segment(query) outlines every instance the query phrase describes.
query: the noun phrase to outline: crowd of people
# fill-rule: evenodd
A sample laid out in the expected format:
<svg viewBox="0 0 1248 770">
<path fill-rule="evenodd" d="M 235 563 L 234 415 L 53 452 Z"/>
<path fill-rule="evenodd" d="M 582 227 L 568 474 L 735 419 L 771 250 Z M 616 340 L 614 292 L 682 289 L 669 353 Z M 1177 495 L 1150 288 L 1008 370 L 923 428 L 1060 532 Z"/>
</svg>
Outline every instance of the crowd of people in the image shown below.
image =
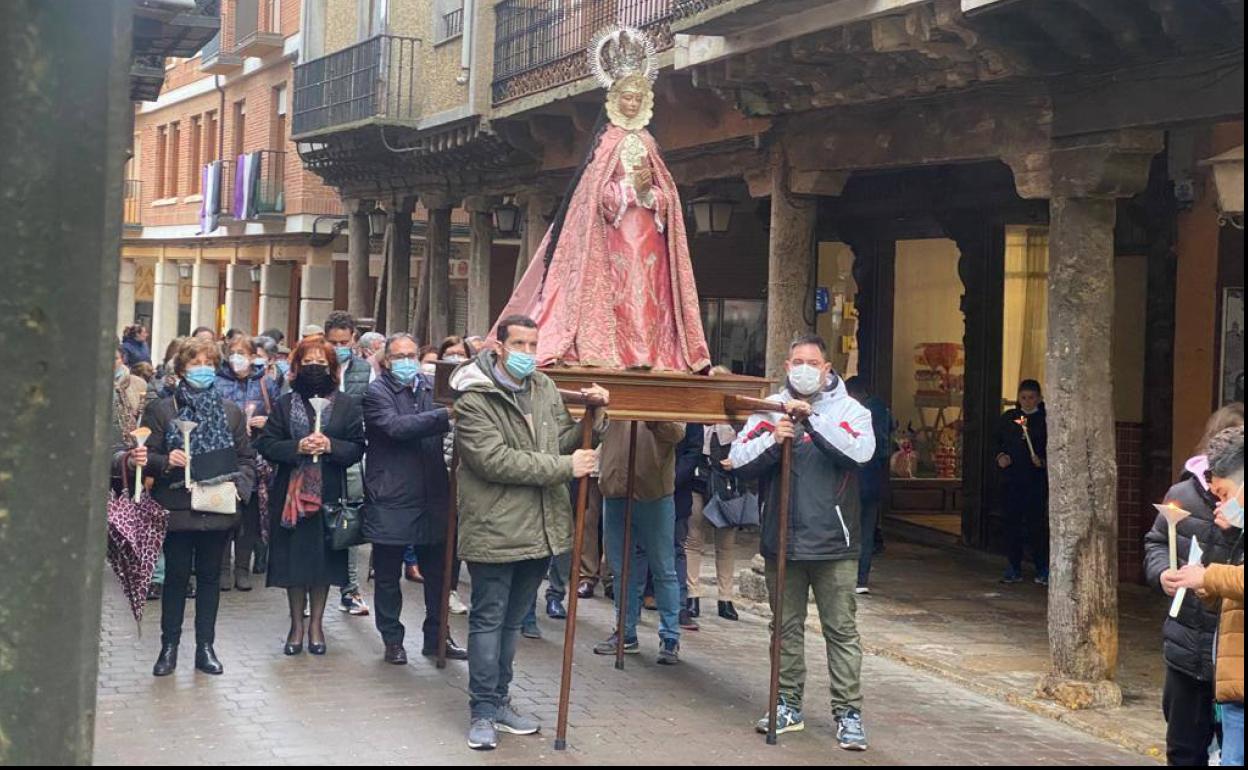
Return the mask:
<svg viewBox="0 0 1248 770">
<path fill-rule="evenodd" d="M 735 622 L 733 576 L 737 528 L 758 526 L 771 600 L 784 596 L 777 733 L 803 730 L 807 597 L 813 595 L 825 641 L 838 746 L 865 751 L 856 598 L 866 593 L 893 441 L 888 407 L 858 378 L 841 381 L 819 336 L 801 336 L 791 345 L 775 413 L 754 415 L 745 425 L 610 421 L 609 392 L 596 386 L 588 390 L 609 407 L 592 412 L 594 449 L 581 448 L 582 432 L 549 377 L 536 369 L 537 324 L 522 315 L 501 320 L 496 339 L 450 337 L 434 347 L 405 334 L 360 333 L 350 315 L 336 311 L 287 348 L 280 330 L 256 337 L 202 328 L 172 342 L 153 368 L 145 328 L 128 327 L 115 359 L 115 487 L 140 467 L 151 497 L 169 512 L 168 533 L 149 597 L 161 600 L 161 648 L 152 673 L 162 677 L 175 671 L 186 601 L 195 599 L 195 668 L 213 675 L 225 670 L 212 645 L 221 591 L 251 591 L 251 574 L 287 592 L 291 620 L 283 654 L 327 653 L 323 619 L 332 586 L 344 614 L 370 615 L 360 584 L 373 582 L 373 612 L 386 663 L 407 664 L 401 581 L 423 582 L 422 655 L 437 656 L 445 575 L 452 575 L 450 613 L 468 614 L 468 645 L 446 638 L 444 657 L 468 662 L 470 686 L 468 746 L 494 748 L 501 733 L 525 735 L 541 729 L 537 721 L 512 709 L 509 692 L 519 637 L 538 638 L 539 587 L 545 580 L 544 614 L 562 621 L 569 589 L 591 599 L 600 586 L 619 611 L 615 577 L 624 571 L 625 511 L 632 493 L 628 600 L 621 627 L 593 647 L 598 655 L 640 654 L 638 623 L 643 606 L 658 613 L 657 664 L 678 664 L 682 633 L 699 629 L 703 546 L 714 544 L 717 616 Z M 1186 594 L 1163 628 L 1168 758 L 1172 764 L 1205 764 L 1220 745 L 1222 764 L 1243 763 L 1243 406 L 1237 402 L 1211 415 L 1203 442 L 1166 498 L 1191 514 L 1178 525 L 1180 554 L 1198 540 L 1202 561 L 1172 569 L 1167 521 L 1161 515 L 1146 539 L 1146 580 L 1167 595 Z M 996 431 L 1008 562 L 1003 584 L 1022 582 L 1024 554 L 1029 550 L 1039 585 L 1048 581 L 1047 434 L 1040 384 L 1026 379 Z M 794 442 L 788 552 L 779 554 L 776 520 L 780 447 Z M 345 508 L 358 511 L 368 556 L 358 546 L 335 548 L 325 532 L 328 514 Z M 579 479 L 588 479 L 589 502 L 578 582 L 572 586 L 573 501 Z M 433 393 L 436 360 L 453 364 L 454 405 L 437 404 Z M 446 540 L 452 474 L 458 486 L 458 540 L 448 572 Z M 206 491 L 227 489 L 236 504 L 218 509 Z M 137 427 L 151 431 L 145 447 L 126 440 Z M 458 594 L 464 566 L 471 580 L 466 602 Z M 635 436 L 634 476 L 628 476 L 630 438 Z M 778 583 L 778 558 L 788 560 L 784 585 Z"/>
</svg>

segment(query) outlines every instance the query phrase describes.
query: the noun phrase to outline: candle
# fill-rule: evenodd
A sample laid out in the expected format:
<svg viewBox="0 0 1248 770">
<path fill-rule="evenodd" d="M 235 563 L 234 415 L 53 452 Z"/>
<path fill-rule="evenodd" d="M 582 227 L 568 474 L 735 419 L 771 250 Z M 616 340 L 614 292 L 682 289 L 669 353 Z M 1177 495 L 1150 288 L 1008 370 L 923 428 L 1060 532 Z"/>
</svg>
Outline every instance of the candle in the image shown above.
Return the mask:
<svg viewBox="0 0 1248 770">
<path fill-rule="evenodd" d="M 1031 440 L 1028 428 L 1027 419 L 1024 414 L 1014 421 L 1020 426 L 1032 460 L 1034 464 L 1039 465 L 1040 462 Z"/>
<path fill-rule="evenodd" d="M 1189 552 L 1186 564 L 1199 564 L 1202 562 L 1203 552 L 1196 537 L 1191 537 Z M 1177 618 L 1180 612 L 1187 591 L 1187 587 L 1180 587 L 1177 591 L 1170 607 L 1169 616 L 1173 618 Z"/>
<path fill-rule="evenodd" d="M 151 434 L 151 429 L 144 427 L 140 427 L 130 433 L 135 441 L 136 447 L 143 447 Z M 142 487 L 142 465 L 136 463 L 135 472 L 134 497 L 134 503 L 140 502 Z"/>
<path fill-rule="evenodd" d="M 190 439 L 191 433 L 198 425 L 195 421 L 187 420 L 178 420 L 174 423 L 183 436 L 184 451 L 187 458 L 186 464 L 184 468 L 184 478 L 186 487 L 189 490 L 192 484 L 191 471 L 191 454 Z"/>
<path fill-rule="evenodd" d="M 315 433 L 321 433 L 322 412 L 329 402 L 326 398 L 314 397 L 308 400 L 315 412 Z M 313 455 L 313 463 L 319 462 L 319 455 Z"/>
<path fill-rule="evenodd" d="M 1189 512 L 1181 508 L 1172 501 L 1161 504 L 1154 504 L 1159 513 L 1165 517 L 1168 524 L 1169 546 L 1169 565 L 1172 570 L 1178 570 L 1177 555 L 1177 526 L 1178 522 L 1189 516 Z"/>
</svg>

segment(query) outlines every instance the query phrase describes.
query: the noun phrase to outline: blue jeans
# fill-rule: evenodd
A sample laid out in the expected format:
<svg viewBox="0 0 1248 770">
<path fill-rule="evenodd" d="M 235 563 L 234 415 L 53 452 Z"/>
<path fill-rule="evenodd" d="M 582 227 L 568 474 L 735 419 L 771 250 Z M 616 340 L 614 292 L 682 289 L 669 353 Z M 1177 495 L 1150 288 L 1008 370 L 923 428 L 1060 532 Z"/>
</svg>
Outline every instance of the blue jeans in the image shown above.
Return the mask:
<svg viewBox="0 0 1248 770">
<path fill-rule="evenodd" d="M 561 554 L 551 557 L 547 574 L 548 586 L 545 593 L 545 597 L 548 602 L 552 599 L 556 599 L 562 602 L 566 597 L 571 564 L 571 555 L 569 551 Z M 536 623 L 536 594 L 534 602 L 524 620 L 525 625 Z"/>
<path fill-rule="evenodd" d="M 547 569 L 549 559 L 541 558 L 507 563 L 489 563 L 469 562 L 468 567 L 472 582 L 471 608 L 469 618 L 468 654 L 470 706 L 472 719 L 493 719 L 499 706 L 508 701 L 518 636 L 526 613 L 532 609 L 538 587 Z"/>
<path fill-rule="evenodd" d="M 632 543 L 634 547 L 631 556 L 627 604 L 622 637 L 629 641 L 636 639 L 647 565 L 652 575 L 660 619 L 659 639 L 678 641 L 680 634 L 679 624 L 680 592 L 676 570 L 675 531 L 675 510 L 673 496 L 669 496 L 652 501 L 634 501 L 632 516 Z M 604 502 L 604 544 L 613 574 L 622 575 L 625 498 L 606 498 Z M 616 607 L 618 612 L 619 592 L 616 593 Z"/>
<path fill-rule="evenodd" d="M 1244 766 L 1244 703 L 1221 703 L 1223 735 L 1221 746 L 1221 766 Z"/>
</svg>

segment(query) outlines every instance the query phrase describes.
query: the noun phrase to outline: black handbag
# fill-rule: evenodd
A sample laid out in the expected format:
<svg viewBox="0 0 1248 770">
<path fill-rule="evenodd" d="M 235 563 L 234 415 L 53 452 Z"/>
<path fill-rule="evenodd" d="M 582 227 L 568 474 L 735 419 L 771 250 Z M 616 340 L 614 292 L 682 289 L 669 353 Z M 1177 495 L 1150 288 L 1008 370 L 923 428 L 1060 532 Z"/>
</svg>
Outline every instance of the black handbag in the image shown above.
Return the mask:
<svg viewBox="0 0 1248 770">
<path fill-rule="evenodd" d="M 333 550 L 342 550 L 361 545 L 365 542 L 362 531 L 362 515 L 363 501 L 341 498 L 336 502 L 323 504 L 322 512 L 328 545 Z M 347 488 L 346 473 L 344 468 L 342 490 L 345 495 Z"/>
</svg>

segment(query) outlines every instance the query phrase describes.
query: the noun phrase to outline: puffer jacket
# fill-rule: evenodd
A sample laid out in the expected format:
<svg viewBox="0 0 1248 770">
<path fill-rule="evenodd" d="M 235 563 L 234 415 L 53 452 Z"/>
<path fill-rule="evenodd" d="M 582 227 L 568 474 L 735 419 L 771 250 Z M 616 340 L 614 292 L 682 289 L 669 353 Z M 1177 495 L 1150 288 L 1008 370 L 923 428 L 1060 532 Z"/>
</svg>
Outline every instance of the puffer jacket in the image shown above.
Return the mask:
<svg viewBox="0 0 1248 770">
<path fill-rule="evenodd" d="M 1215 685 L 1215 700 L 1220 703 L 1244 703 L 1244 575 L 1242 529 L 1233 564 L 1210 564 L 1205 574 L 1203 596 L 1207 602 L 1216 605 L 1220 604 L 1220 621 L 1218 634 Z"/>
<path fill-rule="evenodd" d="M 860 548 L 860 501 L 858 481 L 859 469 L 873 457 L 876 446 L 871 413 L 849 395 L 838 377 L 829 386 L 809 399 L 813 414 L 796 425 L 792 459 L 787 554 L 789 560 L 825 560 L 858 559 Z M 736 474 L 743 479 L 759 479 L 762 526 L 761 553 L 767 559 L 777 558 L 779 531 L 777 512 L 780 494 L 779 475 L 782 447 L 774 438 L 775 423 L 784 415 L 778 412 L 753 415 L 733 445 L 729 455 Z M 780 405 L 797 398 L 786 389 L 768 399 Z"/>
<path fill-rule="evenodd" d="M 1217 499 L 1208 489 L 1202 476 L 1207 463 L 1202 455 L 1188 461 L 1185 472 L 1166 494 L 1165 500 L 1173 502 L 1192 514 L 1177 525 L 1178 538 L 1177 550 L 1182 564 L 1189 553 L 1191 538 L 1195 537 L 1206 555 L 1206 563 L 1226 562 L 1235 539 L 1234 534 L 1220 530 L 1213 522 Z M 1199 681 L 1208 682 L 1214 679 L 1213 649 L 1219 621 L 1217 607 L 1210 607 L 1201 602 L 1193 592 L 1189 592 L 1176 618 L 1167 617 L 1163 625 L 1163 657 L 1168 666 Z M 1169 567 L 1168 523 L 1160 513 L 1144 540 L 1144 569 L 1147 584 L 1161 593 L 1160 577 Z"/>
<path fill-rule="evenodd" d="M 455 443 L 458 454 L 457 495 L 459 518 L 458 552 L 461 559 L 472 562 L 502 563 L 541 558 L 570 551 L 572 543 L 572 508 L 567 483 L 574 478 L 570 454 L 581 445 L 581 426 L 571 418 L 551 378 L 538 371 L 528 380 L 532 424 L 525 417 L 514 394 L 497 384 L 493 372 L 497 356 L 490 350 L 456 368 L 450 382 L 457 395 L 455 403 Z M 594 429 L 595 443 L 606 425 L 605 410 L 599 410 Z"/>
</svg>

